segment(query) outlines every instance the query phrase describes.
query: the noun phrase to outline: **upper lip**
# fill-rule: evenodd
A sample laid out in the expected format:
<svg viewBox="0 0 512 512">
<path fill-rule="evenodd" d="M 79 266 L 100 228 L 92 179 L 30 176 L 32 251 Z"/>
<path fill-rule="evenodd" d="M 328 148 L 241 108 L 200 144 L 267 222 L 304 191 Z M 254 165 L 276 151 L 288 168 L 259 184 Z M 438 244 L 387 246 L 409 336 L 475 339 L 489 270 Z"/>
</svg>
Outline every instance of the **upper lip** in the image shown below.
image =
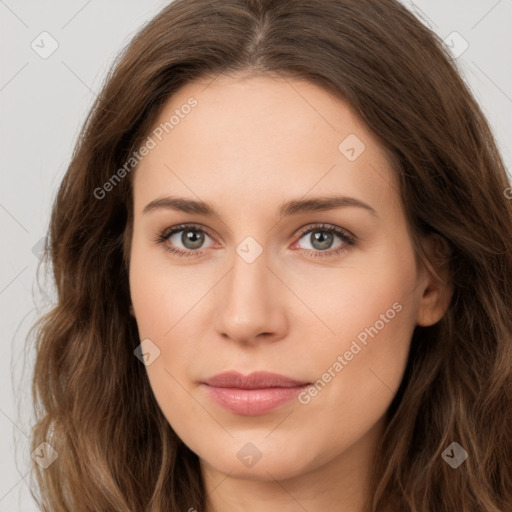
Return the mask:
<svg viewBox="0 0 512 512">
<path fill-rule="evenodd" d="M 224 388 L 254 389 L 258 389 L 276 387 L 292 387 L 301 386 L 310 383 L 303 381 L 299 381 L 279 374 L 262 371 L 254 372 L 248 375 L 244 375 L 235 371 L 229 371 L 218 374 L 203 381 L 207 385 Z"/>
</svg>

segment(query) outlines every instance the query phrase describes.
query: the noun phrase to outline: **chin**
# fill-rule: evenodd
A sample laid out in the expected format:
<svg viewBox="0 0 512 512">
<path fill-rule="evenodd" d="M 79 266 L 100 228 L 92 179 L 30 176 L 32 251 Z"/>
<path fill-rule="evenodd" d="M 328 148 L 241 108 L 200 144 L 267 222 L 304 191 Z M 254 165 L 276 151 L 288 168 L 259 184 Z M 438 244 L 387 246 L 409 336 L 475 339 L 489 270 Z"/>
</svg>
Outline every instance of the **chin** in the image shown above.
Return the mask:
<svg viewBox="0 0 512 512">
<path fill-rule="evenodd" d="M 209 452 L 206 457 L 200 456 L 201 463 L 210 466 L 221 473 L 228 474 L 232 477 L 263 481 L 284 480 L 295 477 L 313 468 L 315 457 L 311 454 L 306 454 L 299 445 L 295 451 L 291 446 L 287 447 L 280 443 L 276 444 L 263 441 L 258 442 L 244 441 L 234 439 L 231 447 L 219 446 L 219 451 Z"/>
</svg>

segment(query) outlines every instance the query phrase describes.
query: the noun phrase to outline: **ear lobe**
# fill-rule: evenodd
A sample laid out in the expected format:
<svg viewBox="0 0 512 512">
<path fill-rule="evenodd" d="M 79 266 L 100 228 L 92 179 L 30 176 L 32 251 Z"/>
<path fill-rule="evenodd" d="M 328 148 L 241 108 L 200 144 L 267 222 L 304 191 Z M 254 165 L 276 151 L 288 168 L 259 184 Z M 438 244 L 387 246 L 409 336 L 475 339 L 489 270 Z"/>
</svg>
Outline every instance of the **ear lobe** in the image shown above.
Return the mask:
<svg viewBox="0 0 512 512">
<path fill-rule="evenodd" d="M 438 234 L 430 234 L 424 239 L 422 244 L 428 260 L 423 260 L 427 275 L 425 279 L 425 285 L 422 296 L 419 301 L 417 316 L 417 325 L 422 326 L 429 326 L 438 322 L 444 315 L 449 306 L 453 292 L 453 286 L 450 275 L 450 261 L 451 249 L 446 239 Z"/>
</svg>

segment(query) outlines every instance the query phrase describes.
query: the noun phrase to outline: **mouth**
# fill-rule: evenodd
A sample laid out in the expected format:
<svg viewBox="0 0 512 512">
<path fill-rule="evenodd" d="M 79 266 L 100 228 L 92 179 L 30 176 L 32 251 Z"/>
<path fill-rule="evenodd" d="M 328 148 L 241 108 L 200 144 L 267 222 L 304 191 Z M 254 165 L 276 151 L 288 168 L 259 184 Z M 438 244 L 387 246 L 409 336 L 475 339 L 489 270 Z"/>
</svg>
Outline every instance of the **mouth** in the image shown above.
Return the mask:
<svg viewBox="0 0 512 512">
<path fill-rule="evenodd" d="M 294 379 L 278 374 L 266 372 L 255 372 L 245 376 L 237 372 L 225 372 L 202 381 L 201 386 L 213 401 L 224 408 L 234 413 L 244 415 L 259 415 L 272 411 L 296 398 L 301 391 L 308 387 L 312 383 Z"/>
</svg>

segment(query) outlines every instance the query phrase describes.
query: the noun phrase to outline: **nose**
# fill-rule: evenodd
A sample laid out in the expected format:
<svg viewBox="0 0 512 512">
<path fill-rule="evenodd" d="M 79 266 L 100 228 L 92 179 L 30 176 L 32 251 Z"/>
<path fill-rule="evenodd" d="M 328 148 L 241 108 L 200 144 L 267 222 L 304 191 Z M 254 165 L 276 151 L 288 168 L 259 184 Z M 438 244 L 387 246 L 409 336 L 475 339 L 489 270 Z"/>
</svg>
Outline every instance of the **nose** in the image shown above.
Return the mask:
<svg viewBox="0 0 512 512">
<path fill-rule="evenodd" d="M 288 328 L 286 309 L 286 288 L 277 276 L 275 270 L 271 270 L 266 253 L 264 251 L 254 262 L 248 263 L 235 252 L 231 270 L 223 281 L 218 293 L 215 326 L 216 331 L 223 337 L 245 345 L 264 341 L 277 341 L 285 336 Z"/>
</svg>

